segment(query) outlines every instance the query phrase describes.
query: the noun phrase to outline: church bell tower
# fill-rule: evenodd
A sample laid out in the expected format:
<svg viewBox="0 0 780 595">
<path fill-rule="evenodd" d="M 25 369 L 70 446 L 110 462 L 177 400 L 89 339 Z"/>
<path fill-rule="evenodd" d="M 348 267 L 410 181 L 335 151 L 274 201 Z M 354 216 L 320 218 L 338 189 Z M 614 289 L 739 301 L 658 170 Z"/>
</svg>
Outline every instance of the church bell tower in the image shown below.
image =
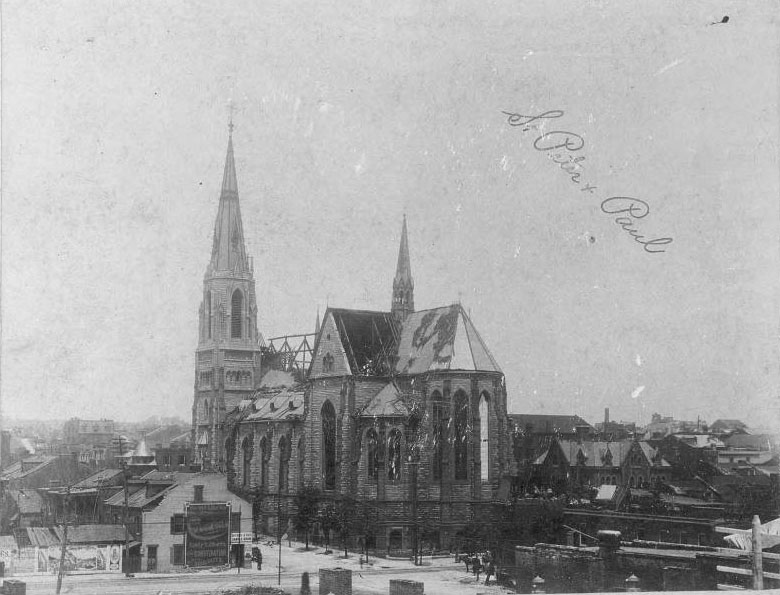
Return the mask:
<svg viewBox="0 0 780 595">
<path fill-rule="evenodd" d="M 222 185 L 214 230 L 212 252 L 203 281 L 203 294 L 199 314 L 199 331 L 196 364 L 193 410 L 193 441 L 196 461 L 201 463 L 204 469 L 225 470 L 226 448 L 223 426 L 225 414 L 244 399 L 251 398 L 259 380 L 261 351 L 257 323 L 257 312 L 253 263 L 246 253 L 240 208 L 232 140 L 233 125 L 231 120 Z"/>
</svg>

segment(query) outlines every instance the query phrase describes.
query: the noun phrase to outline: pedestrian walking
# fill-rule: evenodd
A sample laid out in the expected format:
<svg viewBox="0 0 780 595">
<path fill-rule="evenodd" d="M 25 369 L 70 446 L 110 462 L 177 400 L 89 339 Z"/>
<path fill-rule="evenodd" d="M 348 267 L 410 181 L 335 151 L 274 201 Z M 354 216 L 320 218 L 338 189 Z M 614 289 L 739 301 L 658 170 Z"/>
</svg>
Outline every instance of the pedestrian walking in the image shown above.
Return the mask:
<svg viewBox="0 0 780 595">
<path fill-rule="evenodd" d="M 486 574 L 485 586 L 489 584 L 490 577 L 495 574 L 495 567 L 494 563 L 491 559 L 487 564 L 485 572 Z"/>
<path fill-rule="evenodd" d="M 476 582 L 479 582 L 480 575 L 482 570 L 482 566 L 481 561 L 479 556 L 476 556 L 474 560 L 473 561 L 473 565 L 474 573 L 476 577 Z"/>
<path fill-rule="evenodd" d="M 470 563 L 470 555 L 468 554 L 464 554 L 463 559 L 465 563 L 466 569 L 466 573 L 469 573 L 470 569 L 469 567 Z"/>
</svg>

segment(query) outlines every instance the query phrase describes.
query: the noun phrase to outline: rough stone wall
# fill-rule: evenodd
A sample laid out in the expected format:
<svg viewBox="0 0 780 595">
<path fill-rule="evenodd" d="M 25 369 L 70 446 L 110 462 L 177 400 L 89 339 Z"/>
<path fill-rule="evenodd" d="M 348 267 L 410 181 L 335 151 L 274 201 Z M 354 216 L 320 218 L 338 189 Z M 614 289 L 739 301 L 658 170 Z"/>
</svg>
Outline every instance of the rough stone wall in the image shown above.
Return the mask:
<svg viewBox="0 0 780 595">
<path fill-rule="evenodd" d="M 352 595 L 352 571 L 347 569 L 338 568 L 332 569 L 319 569 L 319 595 L 326 595 L 331 594 L 336 595 Z"/>
<path fill-rule="evenodd" d="M 405 579 L 391 579 L 389 582 L 389 595 L 424 595 L 424 583 Z"/>
</svg>

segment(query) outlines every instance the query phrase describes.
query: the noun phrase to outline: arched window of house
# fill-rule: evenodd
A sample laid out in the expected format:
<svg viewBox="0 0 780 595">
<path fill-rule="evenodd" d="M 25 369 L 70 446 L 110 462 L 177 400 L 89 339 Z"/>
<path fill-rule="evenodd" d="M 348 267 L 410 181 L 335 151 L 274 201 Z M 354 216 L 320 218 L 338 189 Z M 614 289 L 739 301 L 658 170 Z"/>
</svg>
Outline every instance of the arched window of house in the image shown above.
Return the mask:
<svg viewBox="0 0 780 595">
<path fill-rule="evenodd" d="M 202 403 L 202 411 L 200 420 L 202 424 L 203 423 L 208 422 L 209 408 L 209 404 L 208 399 L 204 399 Z"/>
<path fill-rule="evenodd" d="M 264 435 L 260 443 L 261 465 L 261 472 L 260 485 L 264 488 L 268 488 L 268 470 L 269 466 L 268 464 L 270 457 L 270 447 L 267 439 Z"/>
<path fill-rule="evenodd" d="M 207 338 L 212 339 L 212 313 L 211 292 L 207 290 L 206 297 L 205 320 L 205 324 L 207 328 Z"/>
<path fill-rule="evenodd" d="M 454 477 L 457 480 L 464 480 L 468 479 L 468 440 L 469 436 L 468 425 L 468 399 L 464 392 L 459 390 L 454 396 L 453 402 L 454 432 L 454 466 L 455 464 Z"/>
<path fill-rule="evenodd" d="M 331 402 L 326 400 L 321 409 L 322 437 L 322 469 L 324 489 L 335 489 L 336 485 L 336 419 L 335 410 Z"/>
<path fill-rule="evenodd" d="M 401 471 L 401 432 L 395 429 L 390 432 L 388 439 L 387 457 L 388 471 L 388 479 L 392 480 L 396 480 L 400 479 Z"/>
<path fill-rule="evenodd" d="M 242 338 L 243 314 L 243 303 L 244 301 L 243 294 L 240 289 L 236 289 L 232 294 L 231 305 L 231 338 Z"/>
<path fill-rule="evenodd" d="M 303 487 L 304 483 L 305 457 L 305 445 L 304 438 L 305 437 L 301 436 L 298 443 L 298 488 Z"/>
<path fill-rule="evenodd" d="M 444 455 L 445 430 L 446 426 L 442 396 L 439 391 L 434 391 L 431 398 L 432 402 L 432 465 L 433 479 L 438 480 L 442 479 Z"/>
<path fill-rule="evenodd" d="M 377 479 L 379 466 L 378 464 L 379 448 L 377 432 L 373 429 L 369 429 L 366 435 L 367 463 L 367 474 L 370 479 Z"/>
<path fill-rule="evenodd" d="M 242 476 L 242 482 L 244 487 L 248 487 L 250 485 L 251 473 L 251 461 L 253 453 L 252 439 L 249 436 L 242 441 L 242 453 L 243 457 Z"/>
<path fill-rule="evenodd" d="M 490 480 L 490 447 L 489 424 L 489 397 L 487 393 L 483 392 L 480 397 L 478 411 L 479 415 L 480 437 L 480 474 L 482 483 Z"/>
<path fill-rule="evenodd" d="M 278 486 L 280 491 L 287 491 L 288 487 L 289 471 L 289 462 L 291 453 L 290 450 L 290 439 L 285 435 L 279 440 L 279 482 Z"/>
</svg>

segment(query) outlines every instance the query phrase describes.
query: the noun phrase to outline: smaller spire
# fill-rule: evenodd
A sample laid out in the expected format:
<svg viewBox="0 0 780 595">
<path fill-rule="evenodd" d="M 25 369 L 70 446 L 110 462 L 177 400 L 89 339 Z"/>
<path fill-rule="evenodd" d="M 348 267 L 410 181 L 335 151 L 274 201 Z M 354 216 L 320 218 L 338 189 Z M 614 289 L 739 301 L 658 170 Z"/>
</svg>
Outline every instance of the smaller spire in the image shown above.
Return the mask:
<svg viewBox="0 0 780 595">
<path fill-rule="evenodd" d="M 315 335 L 319 335 L 320 329 L 320 315 L 319 306 L 317 306 L 316 320 L 315 327 Z"/>
<path fill-rule="evenodd" d="M 403 220 L 401 238 L 399 249 L 396 274 L 393 283 L 393 292 L 391 310 L 397 319 L 402 321 L 409 313 L 414 312 L 414 297 L 413 293 L 414 285 L 411 272 L 406 217 L 404 213 Z"/>
</svg>

